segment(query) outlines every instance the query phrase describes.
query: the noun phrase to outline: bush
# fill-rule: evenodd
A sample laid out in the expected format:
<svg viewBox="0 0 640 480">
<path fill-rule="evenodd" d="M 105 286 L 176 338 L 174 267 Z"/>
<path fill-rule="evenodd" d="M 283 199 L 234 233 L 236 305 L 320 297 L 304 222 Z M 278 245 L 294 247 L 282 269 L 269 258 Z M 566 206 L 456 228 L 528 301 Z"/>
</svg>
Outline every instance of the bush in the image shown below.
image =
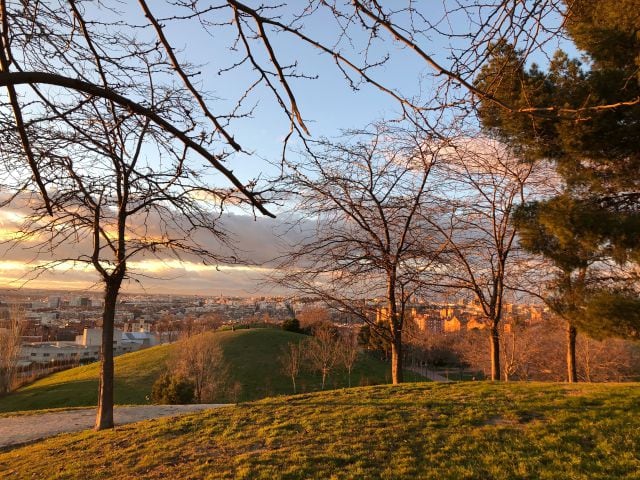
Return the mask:
<svg viewBox="0 0 640 480">
<path fill-rule="evenodd" d="M 167 372 L 155 381 L 152 387 L 151 398 L 152 402 L 160 404 L 186 404 L 194 401 L 195 386 L 191 381 L 177 377 L 168 373 Z"/>
<path fill-rule="evenodd" d="M 296 333 L 302 333 L 299 320 L 296 318 L 291 318 L 285 320 L 282 325 L 282 329 L 286 331 L 288 331 Z"/>
</svg>

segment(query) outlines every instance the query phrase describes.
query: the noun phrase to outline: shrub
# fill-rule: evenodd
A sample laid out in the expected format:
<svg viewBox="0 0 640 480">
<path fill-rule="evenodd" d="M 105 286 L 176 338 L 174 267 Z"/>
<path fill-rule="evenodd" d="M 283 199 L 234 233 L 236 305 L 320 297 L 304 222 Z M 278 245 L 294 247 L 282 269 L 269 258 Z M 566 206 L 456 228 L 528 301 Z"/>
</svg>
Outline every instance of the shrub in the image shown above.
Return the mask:
<svg viewBox="0 0 640 480">
<path fill-rule="evenodd" d="M 283 330 L 292 332 L 297 333 L 302 333 L 299 320 L 296 318 L 290 318 L 283 321 L 282 328 Z"/>
<path fill-rule="evenodd" d="M 163 404 L 186 404 L 194 401 L 195 388 L 193 382 L 183 378 L 177 377 L 168 373 L 166 373 L 158 378 L 152 386 L 151 399 L 154 403 Z"/>
</svg>

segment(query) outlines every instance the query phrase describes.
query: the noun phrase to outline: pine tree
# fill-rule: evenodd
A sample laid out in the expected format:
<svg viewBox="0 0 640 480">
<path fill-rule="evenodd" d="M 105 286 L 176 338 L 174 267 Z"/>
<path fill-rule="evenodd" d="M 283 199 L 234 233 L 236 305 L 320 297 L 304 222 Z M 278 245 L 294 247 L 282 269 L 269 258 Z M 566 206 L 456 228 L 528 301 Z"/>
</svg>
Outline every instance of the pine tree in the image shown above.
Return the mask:
<svg viewBox="0 0 640 480">
<path fill-rule="evenodd" d="M 534 202 L 520 206 L 516 212 L 515 219 L 520 235 L 520 243 L 525 249 L 542 255 L 552 263 L 556 271 L 555 277 L 551 285 L 551 292 L 543 299 L 554 313 L 565 321 L 567 326 L 567 382 L 577 382 L 576 351 L 576 339 L 578 330 L 589 330 L 591 318 L 585 312 L 593 285 L 597 278 L 597 269 L 593 266 L 608 254 L 603 247 L 604 231 L 593 229 L 592 222 L 595 216 L 588 206 L 579 202 L 567 195 L 563 195 L 544 202 Z"/>
<path fill-rule="evenodd" d="M 613 335 L 638 339 L 640 328 L 640 300 L 632 285 L 593 283 L 589 271 L 595 263 L 606 258 L 621 265 L 640 261 L 640 87 L 640 3 L 636 0 L 575 0 L 567 7 L 565 28 L 568 35 L 585 55 L 585 65 L 561 51 L 555 54 L 546 72 L 534 65 L 525 70 L 525 56 L 511 45 L 501 43 L 494 46 L 491 61 L 478 76 L 476 84 L 516 108 L 511 112 L 487 101 L 479 104 L 479 118 L 484 128 L 499 136 L 529 162 L 547 158 L 554 162 L 566 185 L 565 192 L 552 200 L 522 207 L 518 215 L 524 247 L 541 254 L 552 262 L 560 272 L 547 301 L 557 313 L 568 321 L 568 353 L 575 340 L 576 327 L 594 336 Z M 568 354 L 569 378 L 575 377 L 575 358 Z M 616 104 L 616 109 L 602 106 Z"/>
</svg>

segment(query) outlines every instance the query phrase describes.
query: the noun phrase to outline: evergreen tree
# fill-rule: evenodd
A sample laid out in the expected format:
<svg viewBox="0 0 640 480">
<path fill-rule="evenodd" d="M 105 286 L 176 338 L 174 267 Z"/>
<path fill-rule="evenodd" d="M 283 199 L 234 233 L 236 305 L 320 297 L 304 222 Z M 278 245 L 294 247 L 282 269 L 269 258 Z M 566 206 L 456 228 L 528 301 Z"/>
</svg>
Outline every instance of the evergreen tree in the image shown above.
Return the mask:
<svg viewBox="0 0 640 480">
<path fill-rule="evenodd" d="M 572 325 L 597 336 L 614 335 L 637 339 L 640 328 L 639 300 L 635 290 L 627 285 L 589 283 L 589 270 L 594 263 L 607 258 L 622 265 L 640 261 L 640 96 L 640 3 L 636 0 L 575 0 L 566 5 L 566 32 L 585 56 L 584 64 L 561 51 L 556 53 L 545 72 L 534 65 L 526 70 L 524 54 L 505 42 L 494 45 L 491 60 L 478 76 L 475 84 L 515 107 L 512 112 L 489 102 L 480 102 L 478 112 L 483 127 L 500 137 L 528 161 L 547 159 L 554 161 L 565 182 L 565 193 L 552 200 L 522 207 L 519 215 L 524 246 L 550 259 L 560 272 L 548 301 L 552 308 Z M 569 336 L 569 352 L 576 332 Z"/>
<path fill-rule="evenodd" d="M 544 202 L 534 202 L 520 206 L 515 215 L 515 221 L 518 227 L 521 245 L 531 252 L 541 254 L 551 262 L 557 270 L 551 286 L 551 293 L 543 299 L 552 311 L 567 323 L 567 382 L 577 382 L 576 351 L 576 340 L 578 328 L 590 330 L 590 319 L 585 312 L 593 282 L 596 277 L 593 266 L 607 254 L 602 249 L 603 232 L 592 228 L 593 214 L 587 206 L 566 195 L 562 195 Z"/>
</svg>

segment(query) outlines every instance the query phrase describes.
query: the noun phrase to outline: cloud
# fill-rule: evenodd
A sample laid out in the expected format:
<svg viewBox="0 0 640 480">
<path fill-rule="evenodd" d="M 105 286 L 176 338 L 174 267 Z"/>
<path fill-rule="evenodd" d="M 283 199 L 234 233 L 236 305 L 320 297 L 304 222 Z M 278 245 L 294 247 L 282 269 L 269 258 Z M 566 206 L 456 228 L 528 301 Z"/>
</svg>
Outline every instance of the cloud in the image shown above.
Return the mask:
<svg viewBox="0 0 640 480">
<path fill-rule="evenodd" d="M 238 266 L 224 265 L 219 267 L 202 265 L 189 262 L 176 262 L 146 261 L 138 263 L 134 261 L 131 266 L 131 277 L 123 285 L 124 292 L 171 293 L 212 295 L 224 294 L 231 295 L 249 295 L 273 293 L 283 293 L 283 289 L 276 289 L 268 283 L 268 275 L 272 273 L 272 269 L 247 265 Z M 24 262 L 2 260 L 0 264 L 0 285 L 6 288 L 42 288 L 62 290 L 102 290 L 98 275 L 90 266 L 70 263 L 59 264 L 55 268 L 42 270 L 44 263 L 38 262 L 29 264 Z"/>
<path fill-rule="evenodd" d="M 261 292 L 283 293 L 281 289 L 276 289 L 267 283 L 276 259 L 284 253 L 288 245 L 299 233 L 287 229 L 283 220 L 228 213 L 218 220 L 218 227 L 226 233 L 226 244 L 208 232 L 198 231 L 189 239 L 223 259 L 234 260 L 217 262 L 204 259 L 192 253 L 181 253 L 177 256 L 169 251 L 160 249 L 153 252 L 144 252 L 132 258 L 127 265 L 132 278 L 123 286 L 125 290 L 170 293 L 251 295 Z M 27 202 L 18 202 L 0 210 L 0 286 L 15 288 L 21 287 L 79 290 L 88 289 L 101 289 L 100 278 L 91 265 L 71 261 L 73 259 L 88 259 L 92 249 L 92 237 L 86 232 L 52 248 L 44 234 L 16 243 L 17 234 L 29 212 Z M 132 232 L 143 228 L 147 236 L 154 237 L 160 233 L 160 219 L 146 217 L 143 222 L 132 226 Z"/>
</svg>

